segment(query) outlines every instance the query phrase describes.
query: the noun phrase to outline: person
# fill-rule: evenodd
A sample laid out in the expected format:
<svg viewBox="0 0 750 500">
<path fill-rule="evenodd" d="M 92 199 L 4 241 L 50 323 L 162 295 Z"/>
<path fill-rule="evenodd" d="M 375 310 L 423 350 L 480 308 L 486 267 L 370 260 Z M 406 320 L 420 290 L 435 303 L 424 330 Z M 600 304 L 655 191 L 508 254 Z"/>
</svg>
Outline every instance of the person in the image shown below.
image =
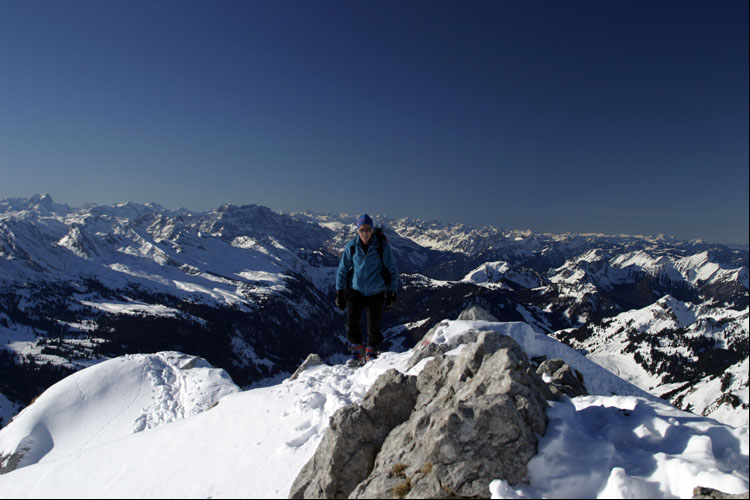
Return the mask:
<svg viewBox="0 0 750 500">
<path fill-rule="evenodd" d="M 336 305 L 342 310 L 347 310 L 347 338 L 350 344 L 351 359 L 346 363 L 351 366 L 357 366 L 377 358 L 379 347 L 383 340 L 380 325 L 383 308 L 391 308 L 395 306 L 398 283 L 398 271 L 390 246 L 379 230 L 375 231 L 372 218 L 366 212 L 356 222 L 356 236 L 345 245 L 338 268 L 336 279 Z M 361 323 L 361 316 L 364 309 L 367 316 L 367 345 L 363 352 L 363 341 Z"/>
</svg>

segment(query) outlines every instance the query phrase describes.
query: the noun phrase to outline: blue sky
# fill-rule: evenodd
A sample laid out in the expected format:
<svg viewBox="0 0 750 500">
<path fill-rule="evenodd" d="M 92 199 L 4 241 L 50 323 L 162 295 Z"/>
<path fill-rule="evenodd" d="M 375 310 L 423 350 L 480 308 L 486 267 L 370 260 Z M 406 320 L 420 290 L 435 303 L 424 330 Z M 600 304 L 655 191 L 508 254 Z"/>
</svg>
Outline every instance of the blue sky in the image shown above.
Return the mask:
<svg viewBox="0 0 750 500">
<path fill-rule="evenodd" d="M 0 199 L 46 192 L 62 203 L 157 202 L 167 207 L 209 210 L 225 203 L 265 205 L 277 211 L 364 212 L 550 232 L 661 233 L 728 243 L 748 243 L 748 4 L 747 0 L 699 1 L 377 1 L 76 1 L 0 0 Z"/>
</svg>

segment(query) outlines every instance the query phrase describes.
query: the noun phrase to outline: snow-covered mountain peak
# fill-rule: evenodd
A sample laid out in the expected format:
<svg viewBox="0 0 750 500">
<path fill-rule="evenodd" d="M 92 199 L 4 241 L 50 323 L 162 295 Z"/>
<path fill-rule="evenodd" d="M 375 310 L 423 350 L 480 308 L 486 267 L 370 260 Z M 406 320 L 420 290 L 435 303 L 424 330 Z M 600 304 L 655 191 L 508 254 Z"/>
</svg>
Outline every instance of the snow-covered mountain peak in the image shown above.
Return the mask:
<svg viewBox="0 0 750 500">
<path fill-rule="evenodd" d="M 48 210 L 50 211 L 54 209 L 56 205 L 50 195 L 45 193 L 46 194 L 36 194 L 32 196 L 29 200 L 30 205 L 35 209 L 41 211 Z"/>
<path fill-rule="evenodd" d="M 94 256 L 98 255 L 96 244 L 81 225 L 76 224 L 72 224 L 69 232 L 56 243 L 61 247 L 66 248 L 71 251 L 76 255 L 84 259 L 91 260 Z"/>
<path fill-rule="evenodd" d="M 529 269 L 514 269 L 508 262 L 502 261 L 484 263 L 468 273 L 461 281 L 478 284 L 493 284 L 501 282 L 504 279 L 524 288 L 530 289 L 538 287 L 542 285 L 543 281 L 539 274 Z"/>
<path fill-rule="evenodd" d="M 611 262 L 612 266 L 623 268 L 631 266 L 637 266 L 646 269 L 659 269 L 663 265 L 669 261 L 664 255 L 655 256 L 645 250 L 641 249 L 635 251 L 621 254 L 614 257 Z"/>
<path fill-rule="evenodd" d="M 142 204 L 130 201 L 106 205 L 91 205 L 82 209 L 81 212 L 87 213 L 95 217 L 99 217 L 106 216 L 123 221 L 134 221 L 145 215 L 155 213 L 173 213 L 160 205 L 153 203 Z"/>
<path fill-rule="evenodd" d="M 489 262 L 485 263 L 473 270 L 464 277 L 462 281 L 481 283 L 487 282 L 494 283 L 500 281 L 504 274 L 508 272 L 510 268 L 509 264 L 504 261 L 497 261 L 495 262 Z"/>
<path fill-rule="evenodd" d="M 609 253 L 599 248 L 595 248 L 590 250 L 589 250 L 574 259 L 574 262 L 578 263 L 585 262 L 589 263 L 606 262 L 610 257 Z"/>
<path fill-rule="evenodd" d="M 733 268 L 729 266 L 716 263 L 708 251 L 704 251 L 679 259 L 675 264 L 676 268 L 680 271 L 687 281 L 694 285 L 705 283 L 739 281 L 747 290 L 748 286 L 748 270 L 746 266 L 738 268 Z"/>
<path fill-rule="evenodd" d="M 650 335 L 657 336 L 665 330 L 672 331 L 687 328 L 696 322 L 700 308 L 696 305 L 679 300 L 669 295 L 666 295 L 654 303 L 641 309 L 635 309 L 604 320 L 604 324 L 612 326 L 616 325 L 623 330 L 631 329 L 640 332 L 646 332 Z"/>
<path fill-rule="evenodd" d="M 0 201 L 0 217 L 4 215 L 8 216 L 12 216 L 19 219 L 26 218 L 63 216 L 70 212 L 71 208 L 67 205 L 55 203 L 50 194 L 36 194 L 29 198 L 11 198 Z"/>
</svg>

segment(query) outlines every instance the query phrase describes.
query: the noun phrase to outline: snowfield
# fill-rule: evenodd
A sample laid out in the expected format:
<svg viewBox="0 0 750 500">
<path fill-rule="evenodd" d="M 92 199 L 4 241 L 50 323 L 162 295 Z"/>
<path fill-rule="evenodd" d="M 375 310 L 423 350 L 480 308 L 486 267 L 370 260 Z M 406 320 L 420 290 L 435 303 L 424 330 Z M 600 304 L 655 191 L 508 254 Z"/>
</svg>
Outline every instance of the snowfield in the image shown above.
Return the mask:
<svg viewBox="0 0 750 500">
<path fill-rule="evenodd" d="M 12 451 L 29 448 L 16 470 L 0 476 L 0 498 L 76 497 L 227 498 L 286 498 L 294 478 L 314 452 L 327 427 L 329 417 L 340 407 L 361 401 L 378 376 L 391 367 L 406 373 L 411 351 L 400 353 L 384 353 L 381 358 L 359 369 L 323 364 L 310 366 L 296 377 L 271 386 L 239 392 L 223 372 L 198 359 L 177 353 L 125 356 L 83 370 L 56 384 L 0 431 L 0 465 L 7 466 Z M 691 498 L 693 487 L 700 485 L 735 494 L 748 490 L 748 428 L 728 425 L 676 409 L 601 368 L 564 344 L 536 333 L 525 323 L 495 323 L 480 321 L 442 321 L 430 340 L 446 344 L 472 328 L 490 329 L 513 337 L 532 356 L 560 357 L 582 373 L 590 395 L 553 403 L 548 411 L 550 422 L 536 457 L 529 463 L 528 484 L 510 485 L 500 480 L 493 481 L 487 492 L 495 498 L 616 498 Z M 425 359 L 408 373 L 416 374 L 424 365 Z"/>
</svg>

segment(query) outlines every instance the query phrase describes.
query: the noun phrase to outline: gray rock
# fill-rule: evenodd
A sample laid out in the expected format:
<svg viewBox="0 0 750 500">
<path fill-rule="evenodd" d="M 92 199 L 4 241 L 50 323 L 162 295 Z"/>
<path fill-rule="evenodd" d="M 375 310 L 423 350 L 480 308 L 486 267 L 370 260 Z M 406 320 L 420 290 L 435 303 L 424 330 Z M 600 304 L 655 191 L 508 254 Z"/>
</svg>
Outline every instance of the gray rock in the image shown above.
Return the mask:
<svg viewBox="0 0 750 500">
<path fill-rule="evenodd" d="M 345 498 L 371 471 L 377 454 L 389 431 L 408 418 L 416 401 L 416 377 L 408 377 L 393 369 L 385 372 L 370 389 L 360 405 L 350 405 L 340 409 L 331 417 L 329 426 L 313 457 L 302 469 L 291 488 L 288 498 Z"/>
<path fill-rule="evenodd" d="M 294 373 L 290 376 L 289 380 L 296 380 L 302 372 L 312 366 L 323 364 L 321 357 L 315 353 L 310 353 L 307 357 Z"/>
<path fill-rule="evenodd" d="M 498 319 L 481 307 L 477 305 L 473 305 L 463 310 L 459 315 L 457 319 L 459 320 L 484 321 L 494 322 L 498 322 Z"/>
<path fill-rule="evenodd" d="M 448 342 L 440 344 L 432 343 L 432 339 L 437 328 L 444 325 L 444 323 L 440 323 L 427 332 L 421 342 L 415 347 L 411 358 L 408 364 L 408 370 L 424 359 L 442 354 L 454 349 L 458 346 L 471 343 L 476 342 L 481 331 L 475 329 L 469 330 L 460 336 L 452 339 Z"/>
<path fill-rule="evenodd" d="M 460 345 L 476 341 L 479 330 L 471 330 L 448 343 L 442 344 L 435 344 L 432 340 L 436 331 L 441 327 L 449 325 L 447 321 L 442 321 L 434 326 L 427 332 L 419 343 L 415 346 L 413 355 L 408 365 L 409 369 L 415 366 L 422 360 L 451 350 Z M 480 320 L 497 322 L 498 320 L 480 306 L 474 305 L 462 311 L 458 316 L 458 320 Z"/>
<path fill-rule="evenodd" d="M 447 350 L 446 347 L 432 342 L 434 335 L 438 328 L 447 325 L 447 322 L 440 322 L 434 326 L 426 333 L 422 339 L 413 349 L 413 353 L 407 367 L 410 369 L 424 359 L 435 356 Z"/>
<path fill-rule="evenodd" d="M 16 452 L 11 454 L 5 455 L 0 454 L 0 475 L 6 474 L 15 470 L 19 467 L 18 466 L 23 458 L 31 449 L 27 447 L 25 447 L 20 449 Z"/>
<path fill-rule="evenodd" d="M 542 376 L 546 374 L 550 379 L 548 383 L 550 391 L 557 397 L 565 396 L 572 397 L 587 395 L 588 393 L 584 385 L 582 374 L 569 366 L 561 359 L 544 360 L 539 366 L 536 371 L 538 375 Z"/>
<path fill-rule="evenodd" d="M 693 499 L 746 499 L 750 498 L 750 490 L 740 494 L 730 494 L 711 488 L 698 486 L 693 489 Z"/>
<path fill-rule="evenodd" d="M 314 456 L 303 469 L 290 492 L 290 498 L 396 498 L 490 497 L 489 484 L 493 479 L 504 479 L 513 485 L 525 480 L 527 462 L 537 453 L 537 435 L 543 435 L 546 429 L 546 400 L 554 397 L 531 366 L 524 352 L 512 338 L 490 331 L 476 331 L 469 335 L 474 341 L 464 346 L 457 356 L 446 356 L 438 351 L 417 377 L 406 377 L 394 371 L 386 372 L 370 390 L 360 406 L 354 405 L 338 411 L 331 420 L 331 424 Z"/>
</svg>

